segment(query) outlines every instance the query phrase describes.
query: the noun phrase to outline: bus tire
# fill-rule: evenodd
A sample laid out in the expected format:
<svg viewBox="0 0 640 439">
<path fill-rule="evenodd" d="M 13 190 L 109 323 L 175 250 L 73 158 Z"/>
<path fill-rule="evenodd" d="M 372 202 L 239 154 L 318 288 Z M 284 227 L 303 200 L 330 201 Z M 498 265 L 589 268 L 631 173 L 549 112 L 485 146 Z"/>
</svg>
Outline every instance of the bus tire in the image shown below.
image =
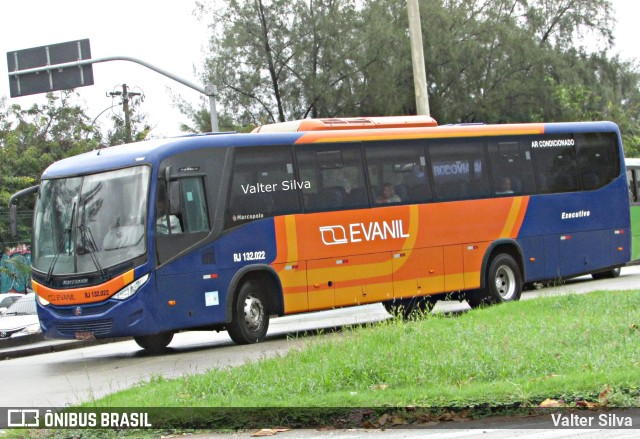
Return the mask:
<svg viewBox="0 0 640 439">
<path fill-rule="evenodd" d="M 159 353 L 163 352 L 173 339 L 174 333 L 172 332 L 167 332 L 158 334 L 143 336 L 138 336 L 134 337 L 135 342 L 142 348 L 151 353 Z"/>
<path fill-rule="evenodd" d="M 427 297 L 411 297 L 413 298 L 393 299 L 382 302 L 385 309 L 388 313 L 395 317 L 396 316 L 402 317 L 403 320 L 409 320 L 412 316 L 421 316 L 419 315 L 430 313 L 435 306 L 435 302 Z"/>
<path fill-rule="evenodd" d="M 621 272 L 621 267 L 616 267 L 616 268 L 609 270 L 592 274 L 593 279 L 597 280 L 602 279 L 610 279 L 619 277 Z"/>
<path fill-rule="evenodd" d="M 267 303 L 265 301 L 267 296 L 256 280 L 248 280 L 241 285 L 232 309 L 232 318 L 231 322 L 227 328 L 228 334 L 235 343 L 240 345 L 260 342 L 265 339 L 269 324 L 269 315 Z"/>
<path fill-rule="evenodd" d="M 519 266 L 512 256 L 508 254 L 503 253 L 497 255 L 491 261 L 486 276 L 485 288 L 471 293 L 467 297 L 467 301 L 472 308 L 474 308 L 519 300 L 522 292 L 522 277 Z"/>
</svg>

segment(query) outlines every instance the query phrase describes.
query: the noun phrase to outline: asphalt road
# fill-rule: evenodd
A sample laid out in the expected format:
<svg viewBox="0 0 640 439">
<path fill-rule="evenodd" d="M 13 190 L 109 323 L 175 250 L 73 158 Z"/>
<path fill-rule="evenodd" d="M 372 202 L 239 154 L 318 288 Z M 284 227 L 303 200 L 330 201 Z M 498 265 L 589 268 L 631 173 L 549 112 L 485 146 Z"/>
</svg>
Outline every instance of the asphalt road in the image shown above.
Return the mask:
<svg viewBox="0 0 640 439">
<path fill-rule="evenodd" d="M 172 378 L 188 374 L 202 373 L 211 369 L 236 366 L 285 353 L 291 349 L 303 347 L 310 337 L 323 336 L 341 336 L 330 330 L 344 325 L 359 324 L 385 319 L 389 317 L 380 304 L 286 317 L 272 320 L 267 340 L 257 345 L 241 346 L 234 345 L 226 333 L 202 332 L 187 332 L 176 335 L 167 353 L 160 355 L 148 355 L 131 340 L 5 360 L 0 362 L 3 379 L 2 390 L 0 394 L 0 407 L 58 407 L 98 398 L 121 389 L 127 388 L 156 376 Z M 548 295 L 583 293 L 596 290 L 614 290 L 637 289 L 640 285 L 640 267 L 626 267 L 619 278 L 595 281 L 588 277 L 579 278 L 557 287 L 525 292 L 522 300 Z M 440 301 L 433 312 L 461 312 L 469 309 L 466 303 Z"/>
</svg>

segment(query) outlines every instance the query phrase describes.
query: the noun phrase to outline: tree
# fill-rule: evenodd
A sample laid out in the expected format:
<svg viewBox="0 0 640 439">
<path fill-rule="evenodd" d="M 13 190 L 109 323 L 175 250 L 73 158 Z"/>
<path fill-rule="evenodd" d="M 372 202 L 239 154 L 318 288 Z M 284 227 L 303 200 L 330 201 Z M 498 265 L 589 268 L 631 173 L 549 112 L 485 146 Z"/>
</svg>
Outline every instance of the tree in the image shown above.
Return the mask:
<svg viewBox="0 0 640 439">
<path fill-rule="evenodd" d="M 18 104 L 7 107 L 5 99 L 0 100 L 0 215 L 5 220 L 0 222 L 0 244 L 12 241 L 8 233 L 7 208 L 9 197 L 14 193 L 36 183 L 45 169 L 53 162 L 72 155 L 76 155 L 99 147 L 101 140 L 100 132 L 91 123 L 83 108 L 70 104 L 70 97 L 73 92 L 65 92 L 58 94 L 47 94 L 45 104 L 35 104 L 27 109 L 22 109 Z M 23 211 L 29 211 L 33 205 L 33 200 L 19 200 L 18 208 Z M 29 223 L 23 225 L 24 239 L 28 236 Z"/>
<path fill-rule="evenodd" d="M 589 54 L 582 46 L 582 36 L 590 36 L 612 47 L 612 9 L 610 0 L 491 0 L 421 0 L 421 13 L 430 104 L 433 116 L 441 123 L 485 122 L 490 123 L 578 120 L 608 118 L 620 123 L 630 151 L 637 151 L 639 126 L 637 118 L 639 77 L 636 66 L 608 56 L 607 52 Z M 213 13 L 214 30 L 204 75 L 218 86 L 221 104 L 236 125 L 256 124 L 310 117 L 415 114 L 411 61 L 407 33 L 406 0 L 292 0 L 233 0 L 218 13 L 201 2 L 200 16 Z"/>
<path fill-rule="evenodd" d="M 359 18 L 355 0 L 233 0 L 219 13 L 201 3 L 201 16 L 210 11 L 216 23 L 210 42 L 211 55 L 205 66 L 206 81 L 217 85 L 222 104 L 240 125 L 275 122 L 307 117 L 328 117 L 356 111 L 365 96 L 362 92 L 364 80 L 363 72 L 373 61 L 361 59 L 365 42 L 358 38 L 359 30 L 365 26 Z"/>
</svg>

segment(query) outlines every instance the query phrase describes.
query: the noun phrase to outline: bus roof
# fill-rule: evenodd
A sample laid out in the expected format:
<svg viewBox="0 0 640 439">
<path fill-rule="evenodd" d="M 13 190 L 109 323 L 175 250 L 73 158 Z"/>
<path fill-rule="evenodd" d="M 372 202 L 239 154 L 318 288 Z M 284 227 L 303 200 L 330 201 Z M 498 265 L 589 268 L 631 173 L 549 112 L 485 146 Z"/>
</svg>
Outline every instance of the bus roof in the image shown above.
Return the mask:
<svg viewBox="0 0 640 439">
<path fill-rule="evenodd" d="M 412 116 L 369 117 L 335 118 L 313 119 L 307 119 L 278 123 L 263 125 L 254 129 L 251 133 L 284 132 L 325 131 L 362 129 L 401 128 L 430 127 L 436 127 L 437 123 L 434 119 L 428 116 L 418 115 Z"/>
</svg>

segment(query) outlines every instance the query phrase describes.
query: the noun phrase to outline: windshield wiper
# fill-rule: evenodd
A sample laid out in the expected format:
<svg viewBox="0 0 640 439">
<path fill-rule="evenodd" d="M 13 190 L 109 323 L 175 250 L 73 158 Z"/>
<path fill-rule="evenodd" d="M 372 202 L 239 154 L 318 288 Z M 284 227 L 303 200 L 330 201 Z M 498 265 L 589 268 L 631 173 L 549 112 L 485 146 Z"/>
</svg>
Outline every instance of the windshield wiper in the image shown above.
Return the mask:
<svg viewBox="0 0 640 439">
<path fill-rule="evenodd" d="M 85 225 L 86 207 L 86 200 L 83 206 L 82 221 L 78 228 L 80 230 L 82 242 L 82 247 L 88 251 L 95 266 L 98 270 L 104 279 L 107 275 L 99 262 L 98 258 L 95 253 L 98 249 L 94 238 L 89 227 Z"/>
<path fill-rule="evenodd" d="M 52 262 L 47 273 L 47 283 L 51 283 L 54 269 L 58 259 L 64 248 L 65 239 L 67 234 L 69 235 L 68 246 L 69 255 L 71 255 L 72 247 L 72 228 L 74 221 L 76 206 L 76 202 L 74 202 L 72 209 L 72 213 L 69 225 L 65 228 L 64 232 L 57 249 Z"/>
</svg>

